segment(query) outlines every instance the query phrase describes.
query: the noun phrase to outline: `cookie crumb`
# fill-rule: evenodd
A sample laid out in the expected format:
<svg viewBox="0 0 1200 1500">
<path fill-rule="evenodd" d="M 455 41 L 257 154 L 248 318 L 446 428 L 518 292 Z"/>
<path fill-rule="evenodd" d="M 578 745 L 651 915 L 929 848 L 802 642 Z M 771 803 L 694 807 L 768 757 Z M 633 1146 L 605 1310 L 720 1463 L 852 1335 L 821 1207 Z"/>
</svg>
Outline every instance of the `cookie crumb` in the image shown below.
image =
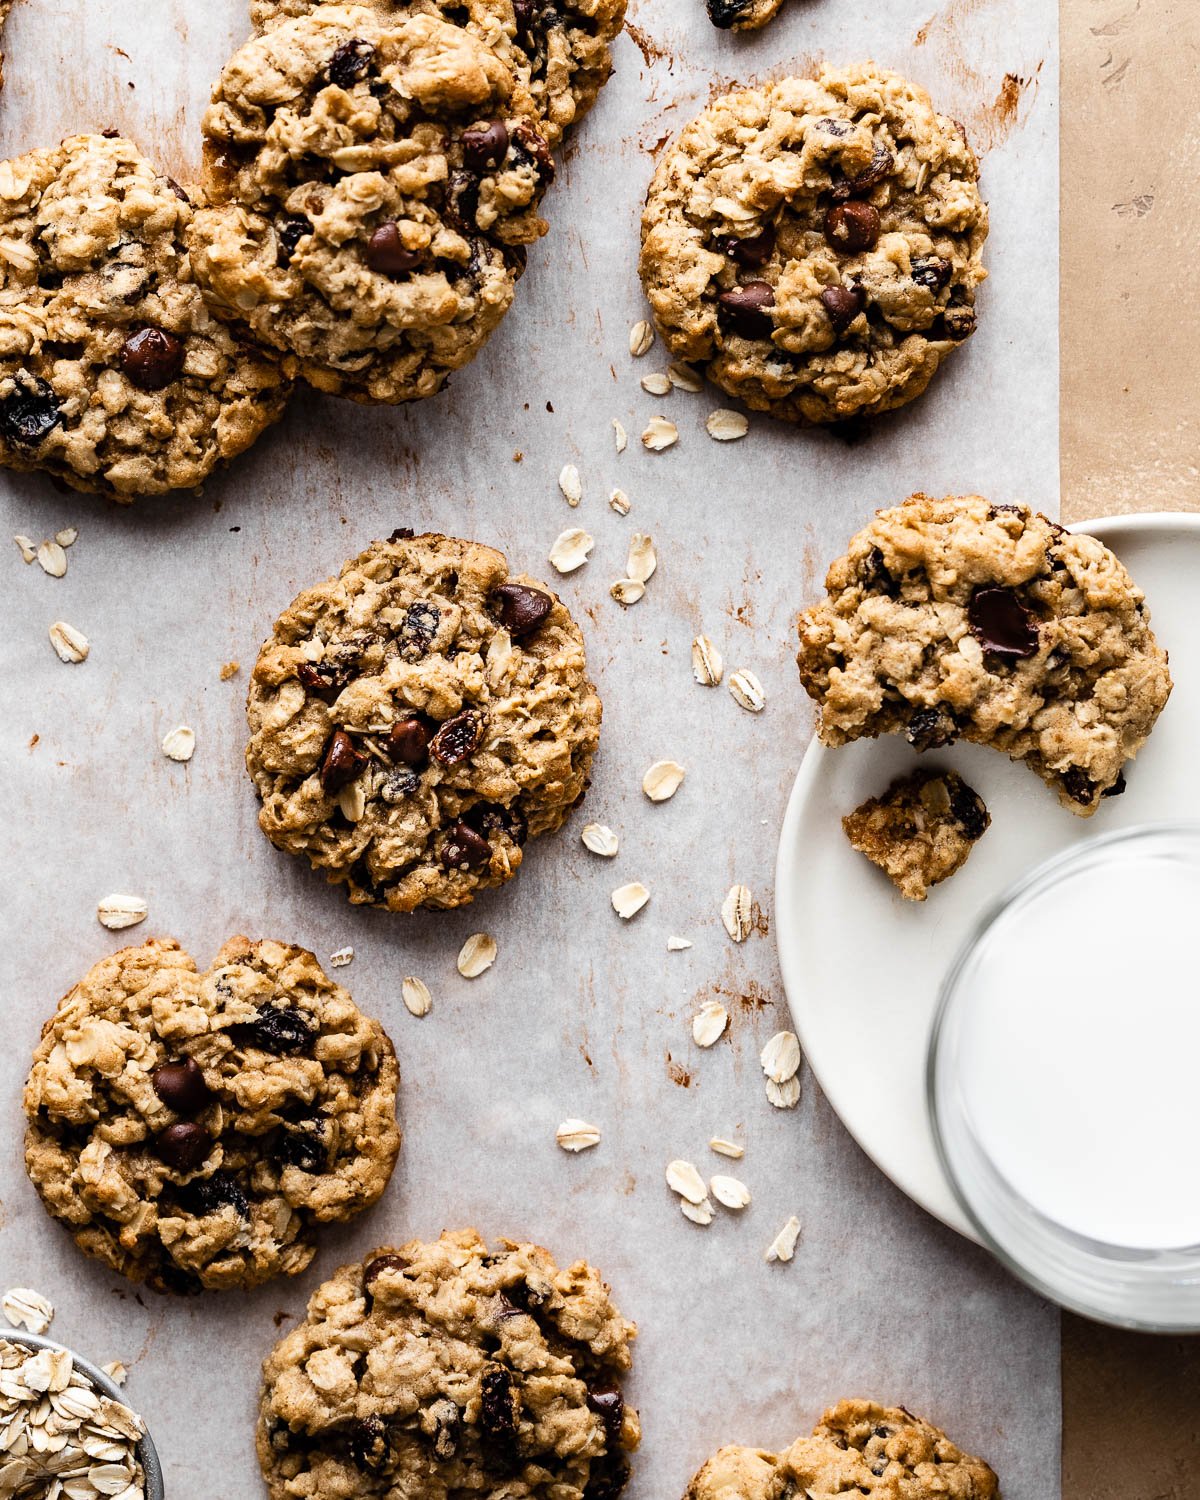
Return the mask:
<svg viewBox="0 0 1200 1500">
<path fill-rule="evenodd" d="M 240 663 L 234 659 L 223 663 L 220 669 L 219 676 L 221 681 L 228 681 L 237 675 L 240 671 Z"/>
<path fill-rule="evenodd" d="M 355 949 L 348 945 L 334 951 L 329 956 L 329 965 L 334 968 L 346 967 L 352 962 L 355 956 Z"/>
</svg>

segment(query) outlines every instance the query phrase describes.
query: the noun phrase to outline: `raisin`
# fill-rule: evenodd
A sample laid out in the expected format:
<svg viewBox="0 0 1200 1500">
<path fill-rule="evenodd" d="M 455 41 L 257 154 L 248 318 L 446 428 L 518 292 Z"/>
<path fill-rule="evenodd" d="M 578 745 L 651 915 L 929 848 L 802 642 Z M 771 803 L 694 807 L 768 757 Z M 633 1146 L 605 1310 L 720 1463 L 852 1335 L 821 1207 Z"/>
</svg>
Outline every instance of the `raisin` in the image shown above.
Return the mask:
<svg viewBox="0 0 1200 1500">
<path fill-rule="evenodd" d="M 234 1026 L 230 1032 L 239 1047 L 253 1046 L 276 1055 L 292 1055 L 306 1049 L 315 1029 L 304 1011 L 269 1005 L 260 1010 L 254 1020 Z"/>
<path fill-rule="evenodd" d="M 354 1464 L 375 1474 L 385 1470 L 390 1454 L 387 1425 L 378 1415 L 370 1415 L 351 1424 L 347 1437 L 349 1452 Z"/>
<path fill-rule="evenodd" d="M 887 568 L 882 550 L 877 547 L 872 547 L 860 570 L 864 587 L 876 591 L 892 594 L 896 587 L 896 582 Z"/>
<path fill-rule="evenodd" d="M 478 747 L 482 739 L 484 730 L 484 717 L 476 711 L 468 709 L 443 722 L 430 742 L 430 755 L 442 765 L 451 766 L 466 760 Z"/>
<path fill-rule="evenodd" d="M 241 1218 L 249 1220 L 249 1205 L 245 1192 L 233 1176 L 223 1171 L 217 1171 L 209 1178 L 197 1180 L 179 1189 L 176 1196 L 184 1211 L 197 1217 L 202 1217 L 218 1212 L 225 1206 L 231 1206 Z"/>
<path fill-rule="evenodd" d="M 842 179 L 834 184 L 833 193 L 835 200 L 841 201 L 868 193 L 881 183 L 893 169 L 894 159 L 891 152 L 885 147 L 879 145 L 874 148 L 871 161 L 867 167 L 857 175 Z"/>
<path fill-rule="evenodd" d="M 528 836 L 528 822 L 522 811 L 516 805 L 506 808 L 496 804 L 478 803 L 463 815 L 462 821 L 488 838 L 498 835 L 505 836 L 520 847 L 524 844 Z"/>
<path fill-rule="evenodd" d="M 500 1366 L 485 1371 L 481 1381 L 481 1400 L 480 1419 L 484 1434 L 495 1441 L 510 1443 L 516 1436 L 516 1412 L 510 1372 Z"/>
<path fill-rule="evenodd" d="M 280 1162 L 310 1173 L 325 1169 L 328 1158 L 327 1148 L 321 1133 L 320 1121 L 314 1121 L 301 1128 L 282 1131 L 276 1143 L 274 1154 Z"/>
<path fill-rule="evenodd" d="M 1127 781 L 1123 771 L 1118 774 L 1114 783 L 1104 790 L 1101 794 L 1102 798 L 1108 798 L 1122 795 L 1127 789 Z"/>
<path fill-rule="evenodd" d="M 427 601 L 417 601 L 409 606 L 399 630 L 399 648 L 401 657 L 408 662 L 418 661 L 428 654 L 437 632 L 441 617 L 438 609 Z"/>
<path fill-rule="evenodd" d="M 945 287 L 949 281 L 952 273 L 952 266 L 949 261 L 935 256 L 914 259 L 911 264 L 911 276 L 913 281 L 935 293 Z"/>
<path fill-rule="evenodd" d="M 1095 784 L 1080 767 L 1072 767 L 1062 776 L 1062 784 L 1069 797 L 1080 804 L 1087 805 L 1092 801 L 1095 788 Z"/>
<path fill-rule="evenodd" d="M 593 1462 L 590 1476 L 584 1492 L 584 1500 L 615 1500 L 624 1488 L 630 1476 L 630 1469 L 624 1459 L 616 1455 L 606 1455 L 603 1459 Z"/>
<path fill-rule="evenodd" d="M 0 402 L 0 435 L 15 445 L 30 448 L 39 446 L 52 430 L 63 425 L 63 415 L 50 386 L 44 381 L 25 376 L 25 384 Z"/>
<path fill-rule="evenodd" d="M 352 38 L 337 48 L 327 67 L 327 75 L 331 83 L 346 90 L 365 76 L 376 50 L 372 44 L 362 39 Z"/>
<path fill-rule="evenodd" d="M 409 767 L 400 767 L 387 772 L 379 787 L 379 795 L 384 802 L 390 805 L 396 805 L 414 794 L 419 788 L 421 783 L 419 775 Z"/>
<path fill-rule="evenodd" d="M 941 705 L 932 708 L 920 710 L 909 719 L 906 728 L 906 736 L 915 749 L 919 751 L 942 748 L 954 742 L 957 737 L 957 726 L 950 711 Z"/>
<path fill-rule="evenodd" d="M 306 217 L 298 215 L 286 217 L 276 228 L 276 237 L 279 248 L 277 258 L 280 264 L 290 261 L 301 238 L 312 231 L 312 224 Z"/>
<path fill-rule="evenodd" d="M 973 842 L 981 837 L 988 827 L 989 820 L 985 804 L 975 791 L 964 783 L 956 782 L 953 786 L 950 805 L 952 814 L 961 827 L 965 837 Z"/>
</svg>

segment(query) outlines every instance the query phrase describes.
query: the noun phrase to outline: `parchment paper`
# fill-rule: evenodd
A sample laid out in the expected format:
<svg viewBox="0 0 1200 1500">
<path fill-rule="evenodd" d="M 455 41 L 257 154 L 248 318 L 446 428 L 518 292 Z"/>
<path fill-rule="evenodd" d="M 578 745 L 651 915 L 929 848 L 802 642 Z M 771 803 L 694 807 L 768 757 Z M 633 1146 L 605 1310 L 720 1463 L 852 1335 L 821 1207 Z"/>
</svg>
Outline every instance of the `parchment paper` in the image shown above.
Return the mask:
<svg viewBox="0 0 1200 1500">
<path fill-rule="evenodd" d="M 807 1077 L 798 1111 L 767 1106 L 757 1051 L 787 1020 L 768 925 L 734 948 L 717 917 L 730 882 L 745 881 L 768 914 L 776 829 L 812 724 L 791 664 L 794 613 L 867 511 L 921 486 L 1057 505 L 1056 7 L 981 0 L 934 11 L 929 0 L 795 0 L 770 30 L 748 41 L 712 32 L 697 0 L 642 0 L 616 50 L 617 76 L 573 144 L 546 207 L 552 221 L 505 326 L 448 393 L 418 408 L 379 412 L 303 397 L 279 430 L 203 496 L 117 511 L 32 478 L 0 478 L 6 529 L 43 537 L 70 523 L 81 527 L 65 580 L 2 561 L 6 903 L 0 969 L 8 1020 L 0 1073 L 0 1281 L 37 1285 L 61 1307 L 53 1332 L 98 1360 L 120 1354 L 163 1453 L 172 1500 L 259 1494 L 251 1430 L 258 1362 L 325 1272 L 374 1245 L 472 1222 L 489 1235 L 527 1236 L 601 1266 L 641 1333 L 631 1387 L 646 1433 L 629 1500 L 671 1500 L 718 1442 L 784 1445 L 843 1394 L 867 1394 L 924 1411 L 998 1468 L 1009 1500 L 1058 1496 L 1058 1315 L 911 1205 L 861 1156 Z M 152 917 L 130 936 L 173 934 L 203 963 L 236 930 L 358 953 L 339 976 L 393 1031 L 404 1071 L 405 1152 L 388 1195 L 370 1216 L 328 1237 L 309 1274 L 252 1294 L 172 1303 L 134 1290 L 80 1257 L 42 1211 L 21 1170 L 19 1090 L 39 1027 L 61 992 L 122 938 L 96 925 L 95 901 L 114 890 L 146 895 Z M 581 523 L 597 537 L 591 563 L 560 586 L 581 617 L 606 708 L 604 743 L 585 813 L 621 833 L 619 860 L 601 863 L 577 842 L 583 818 L 534 848 L 517 883 L 460 913 L 407 920 L 359 911 L 261 838 L 242 762 L 244 681 L 260 640 L 294 593 L 397 524 L 446 529 L 495 542 L 536 575 L 558 530 Z M 912 72 L 981 145 L 993 221 L 979 331 L 920 402 L 856 445 L 755 420 L 745 441 L 720 447 L 702 429 L 717 394 L 646 397 L 637 379 L 666 364 L 660 347 L 632 362 L 627 329 L 643 311 L 636 278 L 637 219 L 655 148 L 728 82 L 803 69 L 819 56 L 876 59 Z M 224 57 L 246 29 L 236 0 L 199 8 L 177 0 L 27 0 L 13 14 L 0 138 L 6 156 L 80 127 L 128 129 L 177 176 L 194 164 L 200 107 Z M 743 1139 L 753 1206 L 702 1231 L 684 1221 L 662 1175 L 672 1156 L 727 1170 L 705 1147 L 714 1132 Z M 759 718 L 691 682 L 688 642 L 699 629 L 764 681 L 769 703 Z M 654 533 L 661 565 L 642 602 L 626 613 L 607 596 L 634 528 Z M 652 808 L 639 791 L 643 769 L 660 756 L 681 760 L 689 776 L 673 802 Z M 703 1054 L 690 1042 L 689 1016 L 715 996 L 734 1013 L 730 1038 Z M 453 967 L 461 940 L 483 928 L 500 943 L 495 969 L 469 985 Z M 604 1143 L 578 1159 L 554 1147 L 554 1126 L 568 1114 L 596 1121 Z M 55 618 L 85 630 L 93 649 L 84 666 L 60 665 L 45 638 Z M 653 901 L 628 927 L 610 911 L 609 890 L 632 878 L 647 882 Z M 766 1266 L 762 1252 L 791 1212 L 805 1225 L 794 1263 Z M 679 422 L 678 448 L 644 454 L 636 434 L 657 410 Z M 162 758 L 158 741 L 181 721 L 196 728 L 198 751 L 186 769 Z M 402 1010 L 400 977 L 421 974 L 436 998 L 424 1022 Z M 570 512 L 554 484 L 565 460 L 579 464 L 586 498 Z M 618 483 L 634 501 L 624 521 L 605 502 Z M 630 450 L 614 454 L 611 417 L 629 427 Z M 855 954 L 846 953 L 846 1003 L 854 1003 Z M 217 678 L 228 658 L 244 664 L 233 682 Z M 668 955 L 670 932 L 696 945 Z"/>
</svg>

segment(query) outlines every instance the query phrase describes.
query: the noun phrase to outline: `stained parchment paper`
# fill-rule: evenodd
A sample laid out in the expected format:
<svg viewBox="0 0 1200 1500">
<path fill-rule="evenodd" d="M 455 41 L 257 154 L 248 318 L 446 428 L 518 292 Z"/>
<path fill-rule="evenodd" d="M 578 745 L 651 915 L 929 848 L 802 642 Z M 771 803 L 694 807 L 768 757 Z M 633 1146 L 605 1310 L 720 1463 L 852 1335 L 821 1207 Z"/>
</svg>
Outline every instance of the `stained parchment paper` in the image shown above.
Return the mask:
<svg viewBox="0 0 1200 1500">
<path fill-rule="evenodd" d="M 163 1455 L 171 1500 L 259 1494 L 251 1440 L 258 1362 L 325 1273 L 373 1246 L 472 1222 L 487 1234 L 530 1237 L 601 1266 L 640 1332 L 631 1391 L 646 1435 L 629 1500 L 671 1500 L 719 1442 L 785 1445 L 841 1395 L 867 1394 L 927 1413 L 998 1468 L 1009 1500 L 1052 1500 L 1059 1492 L 1058 1314 L 908 1202 L 864 1159 L 806 1076 L 799 1108 L 779 1113 L 766 1103 L 757 1052 L 787 1020 L 769 927 L 775 835 L 812 723 L 792 666 L 794 613 L 869 509 L 921 487 L 1057 505 L 1057 7 L 985 0 L 939 9 L 929 0 L 793 0 L 769 30 L 747 40 L 713 32 L 698 0 L 640 0 L 616 49 L 617 76 L 567 152 L 515 309 L 478 361 L 443 395 L 416 408 L 374 411 L 309 396 L 235 469 L 193 496 L 120 510 L 27 477 L 0 476 L 5 533 L 81 528 L 63 581 L 1 552 L 5 894 L 0 969 L 6 1017 L 0 1067 L 0 1281 L 38 1286 L 60 1306 L 53 1332 L 97 1360 L 121 1355 Z M 337 976 L 391 1028 L 403 1064 L 405 1147 L 392 1186 L 375 1212 L 328 1237 L 306 1276 L 247 1295 L 170 1302 L 135 1290 L 82 1258 L 43 1212 L 21 1169 L 19 1092 L 39 1027 L 61 993 L 105 952 L 153 933 L 175 935 L 203 965 L 238 930 L 357 954 Z M 585 809 L 560 836 L 533 846 L 518 882 L 456 914 L 401 918 L 358 910 L 263 839 L 243 764 L 245 681 L 260 641 L 293 594 L 378 536 L 407 523 L 497 542 L 520 569 L 551 576 L 545 553 L 561 528 L 579 523 L 597 538 L 590 564 L 559 586 L 582 620 L 606 712 L 603 744 Z M 818 57 L 875 59 L 912 72 L 980 145 L 993 220 L 979 330 L 920 402 L 855 444 L 754 419 L 745 441 L 718 446 L 703 431 L 718 394 L 647 397 L 637 380 L 667 363 L 660 345 L 632 361 L 627 330 L 643 312 L 635 270 L 638 213 L 657 149 L 720 87 L 807 67 Z M 238 0 L 22 0 L 10 26 L 0 142 L 6 156 L 79 128 L 123 128 L 181 179 L 195 166 L 200 108 L 225 56 L 247 30 Z M 744 1177 L 755 1201 L 703 1230 L 684 1221 L 662 1175 L 674 1156 Z M 690 678 L 689 641 L 699 630 L 764 682 L 768 706 L 757 718 Z M 661 562 L 642 602 L 625 612 L 607 596 L 635 529 L 653 533 Z M 749 884 L 767 916 L 743 947 L 729 943 L 717 911 L 733 880 Z M 151 919 L 123 937 L 96 924 L 96 900 L 115 890 L 145 895 Z M 733 1012 L 728 1039 L 703 1054 L 691 1043 L 689 1017 L 712 997 Z M 458 945 L 476 929 L 497 937 L 498 963 L 472 984 L 454 970 Z M 654 808 L 639 791 L 644 768 L 665 756 L 688 767 L 678 796 Z M 577 1159 L 556 1149 L 553 1129 L 568 1114 L 600 1124 L 603 1144 Z M 85 665 L 59 664 L 45 633 L 60 618 L 91 638 Z M 634 878 L 650 886 L 651 904 L 628 926 L 611 912 L 609 891 Z M 611 824 L 622 838 L 616 862 L 589 855 L 577 837 L 588 817 Z M 805 1226 L 792 1264 L 765 1265 L 762 1252 L 792 1212 Z M 679 423 L 679 446 L 652 456 L 636 436 L 657 411 Z M 400 1005 L 400 979 L 412 972 L 434 991 L 433 1014 L 417 1022 Z M 163 758 L 158 743 L 179 722 L 195 727 L 198 750 L 186 768 Z M 579 465 L 585 500 L 569 511 L 554 480 L 564 461 Z M 705 1147 L 718 1132 L 745 1142 L 746 1160 L 732 1169 Z M 616 484 L 633 500 L 625 520 L 606 506 Z M 614 453 L 611 417 L 629 428 L 629 451 Z M 845 953 L 846 1004 L 855 1000 L 855 953 Z M 668 955 L 672 932 L 695 945 Z"/>
</svg>

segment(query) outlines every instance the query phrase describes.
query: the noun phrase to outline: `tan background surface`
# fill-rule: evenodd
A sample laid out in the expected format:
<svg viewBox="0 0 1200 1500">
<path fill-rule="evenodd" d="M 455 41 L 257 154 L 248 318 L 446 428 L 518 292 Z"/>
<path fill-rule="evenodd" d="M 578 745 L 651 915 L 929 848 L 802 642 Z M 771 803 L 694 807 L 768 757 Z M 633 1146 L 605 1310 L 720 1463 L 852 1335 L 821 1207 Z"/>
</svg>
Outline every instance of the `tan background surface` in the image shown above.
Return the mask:
<svg viewBox="0 0 1200 1500">
<path fill-rule="evenodd" d="M 1200 509 L 1197 479 L 1197 401 L 1194 383 L 1195 284 L 1200 255 L 1192 228 L 1200 152 L 1200 5 L 1194 0 L 1061 0 L 1062 72 L 1061 452 L 1063 514 L 1069 520 L 1116 511 Z M 1063 1500 L 1196 1500 L 1200 1495 L 1200 1340 L 1159 1339 L 1116 1333 L 1063 1316 Z"/>
</svg>

